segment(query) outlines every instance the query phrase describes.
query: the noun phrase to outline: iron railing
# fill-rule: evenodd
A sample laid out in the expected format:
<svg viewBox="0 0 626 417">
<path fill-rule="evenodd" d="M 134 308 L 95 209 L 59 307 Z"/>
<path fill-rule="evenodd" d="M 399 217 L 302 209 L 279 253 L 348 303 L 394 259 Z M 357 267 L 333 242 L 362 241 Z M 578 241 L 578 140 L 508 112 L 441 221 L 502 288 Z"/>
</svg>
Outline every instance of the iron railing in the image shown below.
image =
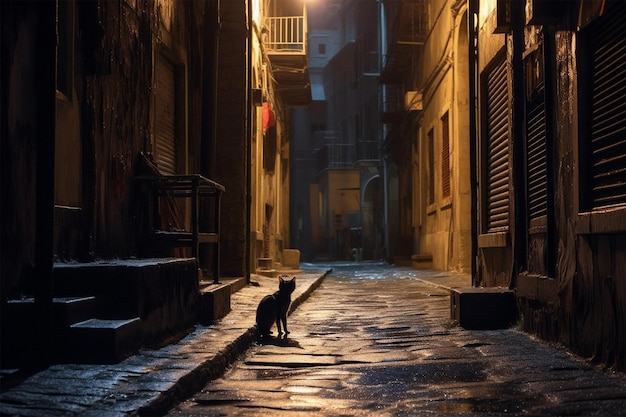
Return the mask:
<svg viewBox="0 0 626 417">
<path fill-rule="evenodd" d="M 268 31 L 265 43 L 266 48 L 271 52 L 304 53 L 306 49 L 306 29 L 304 16 L 285 16 L 281 17 L 268 17 L 265 21 L 265 25 Z"/>
</svg>

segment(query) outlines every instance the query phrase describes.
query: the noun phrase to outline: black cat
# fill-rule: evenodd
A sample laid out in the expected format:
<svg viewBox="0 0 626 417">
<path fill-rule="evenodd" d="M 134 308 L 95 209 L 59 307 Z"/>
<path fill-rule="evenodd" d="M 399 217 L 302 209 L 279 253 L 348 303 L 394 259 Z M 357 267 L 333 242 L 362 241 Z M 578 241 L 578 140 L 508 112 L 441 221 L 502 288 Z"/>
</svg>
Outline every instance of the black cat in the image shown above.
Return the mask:
<svg viewBox="0 0 626 417">
<path fill-rule="evenodd" d="M 279 285 L 279 290 L 273 294 L 265 296 L 260 302 L 256 312 L 256 318 L 257 326 L 262 336 L 266 336 L 271 334 L 270 329 L 275 321 L 279 336 L 281 333 L 281 321 L 283 326 L 285 335 L 289 333 L 287 329 L 287 314 L 289 306 L 291 302 L 291 295 L 295 289 L 296 283 L 296 279 L 295 275 L 291 280 L 284 280 L 281 275 Z"/>
</svg>

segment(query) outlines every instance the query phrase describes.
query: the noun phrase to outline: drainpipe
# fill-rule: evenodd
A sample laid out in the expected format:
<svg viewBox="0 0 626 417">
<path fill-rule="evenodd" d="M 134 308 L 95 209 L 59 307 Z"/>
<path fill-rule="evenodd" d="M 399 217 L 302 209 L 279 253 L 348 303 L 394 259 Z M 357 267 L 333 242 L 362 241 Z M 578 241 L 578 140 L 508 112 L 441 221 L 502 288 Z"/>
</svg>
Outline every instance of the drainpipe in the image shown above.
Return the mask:
<svg viewBox="0 0 626 417">
<path fill-rule="evenodd" d="M 383 171 L 383 193 L 384 225 L 384 244 L 385 250 L 384 257 L 387 262 L 390 256 L 389 237 L 389 220 L 388 171 L 386 156 L 382 155 Z M 379 8 L 379 20 L 380 42 L 380 69 L 382 71 L 387 50 L 387 37 L 385 21 L 385 9 L 383 0 L 378 0 Z M 379 108 L 383 109 L 385 97 L 386 97 L 386 85 L 383 84 L 379 94 Z M 382 134 L 381 144 L 384 141 L 387 135 L 387 125 L 383 123 Z"/>
<path fill-rule="evenodd" d="M 477 28 L 478 0 L 469 0 L 468 12 L 469 50 L 469 94 L 470 98 L 469 115 L 469 121 L 470 125 L 469 132 L 470 170 L 471 200 L 471 274 L 473 287 L 477 284 L 478 274 L 477 260 L 478 254 L 478 224 L 479 220 L 478 207 L 478 193 L 479 191 L 477 167 L 477 149 L 478 145 L 477 138 L 477 99 L 478 101 L 477 90 L 478 83 L 477 74 L 478 57 L 477 42 Z"/>
<path fill-rule="evenodd" d="M 250 241 L 251 237 L 251 227 L 250 223 L 251 219 L 252 191 L 252 175 L 251 171 L 252 155 L 252 146 L 253 124 L 252 119 L 253 115 L 252 111 L 253 107 L 251 87 L 252 77 L 252 59 L 253 37 L 253 31 L 252 0 L 247 0 L 247 46 L 246 97 L 246 104 L 247 108 L 246 113 L 246 158 L 247 160 L 245 165 L 246 173 L 246 220 L 245 231 L 246 235 L 244 240 L 245 252 L 245 260 L 244 271 L 246 282 L 249 285 L 251 281 L 251 245 Z"/>
</svg>

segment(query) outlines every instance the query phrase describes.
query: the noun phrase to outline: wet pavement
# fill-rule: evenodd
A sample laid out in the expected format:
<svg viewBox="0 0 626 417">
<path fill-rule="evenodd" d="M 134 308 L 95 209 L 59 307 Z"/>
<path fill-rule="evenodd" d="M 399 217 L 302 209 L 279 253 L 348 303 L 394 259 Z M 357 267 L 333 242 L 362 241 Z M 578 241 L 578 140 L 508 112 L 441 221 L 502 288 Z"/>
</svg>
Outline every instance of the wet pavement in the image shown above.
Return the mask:
<svg viewBox="0 0 626 417">
<path fill-rule="evenodd" d="M 428 416 L 621 416 L 626 415 L 626 376 L 598 370 L 560 348 L 543 343 L 514 328 L 491 331 L 468 331 L 450 321 L 449 288 L 470 287 L 468 275 L 388 267 L 381 264 L 334 264 L 305 266 L 305 273 L 298 274 L 296 291 L 293 295 L 295 310 L 288 320 L 291 333 L 287 339 L 271 339 L 263 344 L 255 344 L 254 313 L 261 298 L 277 289 L 276 279 L 254 276 L 257 286 L 247 286 L 231 296 L 232 312 L 211 326 L 201 326 L 178 342 L 158 350 L 146 350 L 116 365 L 55 365 L 0 394 L 0 414 L 31 416 L 102 416 L 159 415 L 169 412 L 173 416 L 256 415 L 385 416 L 419 415 Z M 333 272 L 324 278 L 326 269 L 333 268 Z"/>
<path fill-rule="evenodd" d="M 336 267 L 307 301 L 289 319 L 290 333 L 286 339 L 274 338 L 252 348 L 231 367 L 223 377 L 209 383 L 200 391 L 170 411 L 169 416 L 297 416 L 314 414 L 318 416 L 405 416 L 626 416 L 626 377 L 621 374 L 615 375 L 602 371 L 567 353 L 564 349 L 544 343 L 514 328 L 488 331 L 466 330 L 450 321 L 449 287 L 469 286 L 469 276 L 398 268 L 372 267 L 358 269 Z"/>
<path fill-rule="evenodd" d="M 251 281 L 256 285 L 249 285 L 231 295 L 231 313 L 209 326 L 197 326 L 193 332 L 177 342 L 157 350 L 142 350 L 136 355 L 114 365 L 74 364 L 58 364 L 34 375 L 15 387 L 0 392 L 0 416 L 80 416 L 111 417 L 135 415 L 162 415 L 172 406 L 202 388 L 209 380 L 219 377 L 255 340 L 255 309 L 262 297 L 278 290 L 278 279 L 253 274 Z M 303 273 L 297 273 L 298 286 L 292 296 L 293 308 L 302 303 L 323 280 L 328 270 L 313 267 Z"/>
</svg>

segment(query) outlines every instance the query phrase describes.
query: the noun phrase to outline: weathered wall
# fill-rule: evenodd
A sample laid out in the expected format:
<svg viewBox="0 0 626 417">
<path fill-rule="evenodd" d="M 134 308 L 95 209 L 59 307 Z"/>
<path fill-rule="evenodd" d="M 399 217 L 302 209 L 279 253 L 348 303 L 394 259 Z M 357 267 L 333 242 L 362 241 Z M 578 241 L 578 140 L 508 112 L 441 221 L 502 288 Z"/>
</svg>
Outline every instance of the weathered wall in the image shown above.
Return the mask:
<svg viewBox="0 0 626 417">
<path fill-rule="evenodd" d="M 36 107 L 37 93 L 32 86 L 38 70 L 36 67 L 37 27 L 40 11 L 37 7 L 27 7 L 26 3 L 12 3 L 4 2 L 0 5 L 1 37 L 1 47 L 2 75 L 0 89 L 1 98 L 0 147 L 1 214 L 0 233 L 1 262 L 0 277 L 2 285 L 0 294 L 2 298 L 18 295 L 24 290 L 24 281 L 32 276 L 35 260 L 35 244 L 36 154 L 37 134 L 36 125 L 38 116 Z"/>
<path fill-rule="evenodd" d="M 216 181 L 227 187 L 222 202 L 221 249 L 221 268 L 225 276 L 243 276 L 244 272 L 246 244 L 246 225 L 247 221 L 246 210 L 247 189 L 246 168 L 248 150 L 246 126 L 247 111 L 246 90 L 247 47 L 246 12 L 245 1 L 221 1 L 221 24 L 219 49 L 218 90 L 217 142 Z"/>
<path fill-rule="evenodd" d="M 469 211 L 470 207 L 468 139 L 466 135 L 469 115 L 467 77 L 468 68 L 467 55 L 467 25 L 463 24 L 464 4 L 456 1 L 442 0 L 431 3 L 432 27 L 424 45 L 417 69 L 420 80 L 418 87 L 422 92 L 423 108 L 419 121 L 420 126 L 418 146 L 413 147 L 414 169 L 418 170 L 417 184 L 413 184 L 409 197 L 408 205 L 415 204 L 416 212 L 412 239 L 416 242 L 413 254 L 431 254 L 433 268 L 443 270 L 469 270 L 471 256 Z M 443 120 L 447 120 L 448 147 L 444 147 L 444 131 Z M 421 198 L 410 201 L 411 193 L 422 193 Z M 432 131 L 433 149 L 429 149 L 429 135 Z M 433 172 L 429 167 L 430 154 L 433 159 Z M 414 225 L 410 223 L 404 226 L 408 231 Z M 409 185 L 412 171 L 407 169 Z M 434 196 L 430 202 L 429 191 Z M 448 180 L 444 188 L 444 178 Z M 444 161 L 444 151 L 447 157 Z"/>
<path fill-rule="evenodd" d="M 188 88 L 180 105 L 184 114 L 182 138 L 186 143 L 190 155 L 184 155 L 186 169 L 198 173 L 201 159 L 202 93 L 202 67 L 212 62 L 202 62 L 202 26 L 204 22 L 204 2 L 148 1 L 138 2 L 75 2 L 75 32 L 69 35 L 73 46 L 73 82 L 67 96 L 57 94 L 55 191 L 55 255 L 60 259 L 124 258 L 137 254 L 142 215 L 139 198 L 134 189 L 135 162 L 139 154 L 153 152 L 154 118 L 154 58 L 164 48 L 175 50 L 179 57 L 181 76 Z M 38 71 L 33 65 L 37 53 L 36 38 L 37 7 L 32 3 L 15 2 L 2 8 L 2 190 L 3 200 L 2 233 L 2 284 L 13 290 L 33 266 L 35 239 L 34 221 L 36 196 L 34 187 L 37 114 L 33 110 L 37 97 L 32 87 Z M 54 63 L 44 65 L 54 69 Z"/>
<path fill-rule="evenodd" d="M 549 260 L 551 255 L 548 239 L 526 230 L 514 229 L 520 222 L 511 223 L 512 230 L 510 236 L 478 237 L 481 259 L 479 283 L 490 286 L 506 281 L 514 262 L 520 268 L 512 276 L 524 329 L 544 339 L 562 343 L 574 352 L 593 362 L 620 371 L 626 370 L 626 226 L 623 205 L 585 211 L 582 201 L 585 185 L 582 166 L 588 158 L 581 146 L 586 139 L 581 133 L 588 122 L 578 111 L 587 104 L 580 101 L 582 86 L 586 81 L 579 60 L 583 53 L 582 42 L 583 32 L 576 30 L 578 4 L 568 2 L 558 14 L 558 19 L 550 19 L 547 25 L 513 26 L 525 30 L 522 39 L 524 48 L 530 52 L 539 45 L 554 51 L 545 55 L 547 102 L 554 105 L 546 108 L 554 124 L 547 134 L 552 159 L 548 169 L 553 178 L 553 204 L 547 208 L 554 211 L 554 223 L 547 222 L 547 232 L 554 231 L 556 244 L 554 261 Z M 479 45 L 480 71 L 485 68 L 494 55 L 497 38 L 504 35 L 492 35 L 488 22 L 494 18 L 489 16 L 480 31 Z M 507 35 L 507 60 L 513 74 L 523 74 L 524 68 L 516 66 L 512 51 L 511 35 Z M 525 170 L 511 171 L 513 178 L 524 180 Z M 510 196 L 523 195 L 523 191 L 512 187 Z M 524 100 L 523 93 L 512 97 L 514 107 L 517 100 Z M 524 251 L 512 250 L 516 245 L 527 245 Z M 554 272 L 550 272 L 550 262 L 555 262 Z M 513 124 L 520 124 L 520 118 L 513 118 Z M 516 258 L 521 252 L 526 259 Z M 617 3 L 606 3 L 611 7 Z M 527 213 L 516 213 L 521 217 Z"/>
<path fill-rule="evenodd" d="M 90 77 L 85 80 L 85 140 L 87 149 L 93 149 L 93 171 L 85 179 L 93 189 L 94 211 L 93 242 L 96 255 L 104 257 L 127 257 L 133 252 L 134 236 L 129 229 L 132 220 L 129 203 L 134 160 L 141 151 L 149 152 L 152 131 L 151 120 L 152 98 L 150 92 L 153 86 L 152 81 L 154 38 L 159 27 L 154 4 L 148 2 L 149 6 L 134 11 L 124 2 L 104 2 L 99 9 L 99 17 L 105 31 L 98 54 L 100 66 L 97 77 Z M 86 118 L 89 113 L 92 119 L 92 123 Z"/>
</svg>

